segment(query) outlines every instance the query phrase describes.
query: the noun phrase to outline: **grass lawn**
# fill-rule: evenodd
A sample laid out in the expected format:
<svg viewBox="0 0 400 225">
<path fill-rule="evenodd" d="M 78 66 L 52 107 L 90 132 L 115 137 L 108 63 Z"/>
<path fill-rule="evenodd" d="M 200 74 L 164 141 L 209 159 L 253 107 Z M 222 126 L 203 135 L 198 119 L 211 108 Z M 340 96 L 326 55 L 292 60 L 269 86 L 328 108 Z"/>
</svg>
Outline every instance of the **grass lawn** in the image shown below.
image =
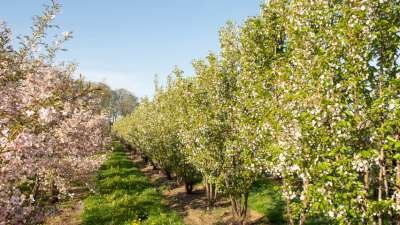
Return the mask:
<svg viewBox="0 0 400 225">
<path fill-rule="evenodd" d="M 138 170 L 127 156 L 123 150 L 123 146 L 117 142 L 113 142 L 114 150 L 106 161 L 101 167 L 96 178 L 96 193 L 89 196 L 84 202 L 84 211 L 82 215 L 82 224 L 87 225 L 97 225 L 101 224 L 114 225 L 132 225 L 136 224 L 151 225 L 179 225 L 183 224 L 181 218 L 174 213 L 168 210 L 161 204 L 162 196 L 139 169 Z"/>
<path fill-rule="evenodd" d="M 284 217 L 284 202 L 282 198 L 281 192 L 281 188 L 280 184 L 276 181 L 272 179 L 264 179 L 255 183 L 250 193 L 248 202 L 249 204 L 249 208 L 265 215 L 264 222 L 268 224 L 286 224 Z"/>
<path fill-rule="evenodd" d="M 271 224 L 278 225 L 287 224 L 285 217 L 285 203 L 282 197 L 282 192 L 281 185 L 277 180 L 271 179 L 266 178 L 259 181 L 254 184 L 249 196 L 249 208 L 265 215 L 264 219 L 262 224 Z M 332 224 L 329 219 L 321 216 L 314 216 L 308 218 L 306 222 L 307 225 L 327 225 Z"/>
</svg>

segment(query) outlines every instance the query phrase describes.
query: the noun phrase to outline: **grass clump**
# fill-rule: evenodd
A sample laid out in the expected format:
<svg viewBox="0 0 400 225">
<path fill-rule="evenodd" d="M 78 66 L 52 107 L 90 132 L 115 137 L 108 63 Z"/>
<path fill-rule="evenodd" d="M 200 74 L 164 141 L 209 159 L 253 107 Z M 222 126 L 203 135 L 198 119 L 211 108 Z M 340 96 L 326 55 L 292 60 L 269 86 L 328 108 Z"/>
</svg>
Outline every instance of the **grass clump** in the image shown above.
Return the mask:
<svg viewBox="0 0 400 225">
<path fill-rule="evenodd" d="M 143 174 L 128 158 L 123 150 L 123 146 L 118 142 L 113 143 L 114 150 L 106 162 L 101 167 L 96 178 L 96 193 L 89 196 L 84 202 L 84 211 L 82 215 L 82 225 L 98 225 L 102 224 L 113 225 L 130 225 L 135 224 L 158 225 L 179 225 L 183 224 L 177 215 L 165 209 L 161 202 L 162 198 L 160 194 Z"/>
</svg>

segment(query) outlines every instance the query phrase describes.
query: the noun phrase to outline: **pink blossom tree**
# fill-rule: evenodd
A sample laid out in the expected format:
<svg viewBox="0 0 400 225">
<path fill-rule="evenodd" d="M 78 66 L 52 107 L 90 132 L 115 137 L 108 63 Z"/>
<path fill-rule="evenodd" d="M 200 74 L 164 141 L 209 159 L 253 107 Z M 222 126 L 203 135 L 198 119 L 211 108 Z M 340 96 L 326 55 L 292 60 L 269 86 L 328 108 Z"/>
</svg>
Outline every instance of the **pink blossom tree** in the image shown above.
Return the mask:
<svg viewBox="0 0 400 225">
<path fill-rule="evenodd" d="M 60 38 L 50 43 L 46 42 L 46 30 L 52 27 L 51 23 L 60 8 L 58 3 L 54 2 L 51 6 L 46 7 L 42 16 L 36 17 L 32 29 L 32 36 L 21 38 L 21 46 L 14 48 L 11 42 L 11 31 L 2 23 L 0 29 L 0 97 L 1 101 L 0 109 L 0 224 L 16 224 L 33 223 L 41 221 L 44 211 L 39 200 L 54 201 L 69 195 L 70 182 L 81 178 L 97 168 L 104 157 L 99 152 L 107 140 L 105 127 L 106 121 L 100 106 L 101 93 L 95 85 L 73 78 L 74 65 L 56 65 L 54 61 L 55 53 L 60 50 L 63 42 L 71 38 L 71 33 L 67 32 Z M 40 47 L 45 50 L 40 51 Z"/>
</svg>

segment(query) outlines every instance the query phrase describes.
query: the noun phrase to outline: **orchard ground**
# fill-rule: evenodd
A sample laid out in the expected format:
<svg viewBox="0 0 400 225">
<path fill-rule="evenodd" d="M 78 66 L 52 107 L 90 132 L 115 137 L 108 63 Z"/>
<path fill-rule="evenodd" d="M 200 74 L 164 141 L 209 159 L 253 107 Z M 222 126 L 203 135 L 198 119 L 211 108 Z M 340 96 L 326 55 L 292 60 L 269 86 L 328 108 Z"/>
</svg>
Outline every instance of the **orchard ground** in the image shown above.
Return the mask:
<svg viewBox="0 0 400 225">
<path fill-rule="evenodd" d="M 186 194 L 184 185 L 179 185 L 174 179 L 170 180 L 159 170 L 144 162 L 141 157 L 125 150 L 119 142 L 113 142 L 114 150 L 94 177 L 95 188 L 94 192 L 83 191 L 74 199 L 59 205 L 59 212 L 54 216 L 49 217 L 45 224 L 49 225 L 64 224 L 70 225 L 79 224 L 161 224 L 184 224 L 193 225 L 232 224 L 229 201 L 221 196 L 214 209 L 208 208 L 204 189 L 201 182 L 195 185 L 193 194 Z M 284 215 L 284 203 L 281 197 L 280 182 L 270 179 L 264 179 L 254 184 L 249 200 L 249 207 L 248 224 L 285 224 Z"/>
</svg>

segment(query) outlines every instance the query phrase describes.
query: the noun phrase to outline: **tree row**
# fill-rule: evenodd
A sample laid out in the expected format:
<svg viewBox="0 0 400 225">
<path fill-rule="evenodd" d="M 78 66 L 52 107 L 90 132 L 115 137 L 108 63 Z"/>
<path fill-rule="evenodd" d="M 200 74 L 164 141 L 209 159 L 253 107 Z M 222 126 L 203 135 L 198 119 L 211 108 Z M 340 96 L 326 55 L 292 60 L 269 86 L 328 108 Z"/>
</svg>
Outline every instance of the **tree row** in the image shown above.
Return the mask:
<svg viewBox="0 0 400 225">
<path fill-rule="evenodd" d="M 260 15 L 249 18 L 239 27 L 229 23 L 220 31 L 220 54 L 209 54 L 205 59 L 193 61 L 194 75 L 186 78 L 179 69 L 174 70 L 165 87 L 157 86 L 154 98 L 144 99 L 133 113 L 116 122 L 114 131 L 168 174 L 175 173 L 186 185 L 188 193 L 200 174 L 204 182 L 210 207 L 214 204 L 218 195 L 224 195 L 230 199 L 233 213 L 242 224 L 246 216 L 248 195 L 252 185 L 256 180 L 266 176 L 272 176 L 282 182 L 283 196 L 286 201 L 286 218 L 289 224 L 304 224 L 312 218 L 319 218 L 333 224 L 400 224 L 400 94 L 399 45 L 400 5 L 398 0 L 333 1 L 271 0 L 262 6 Z"/>
</svg>

